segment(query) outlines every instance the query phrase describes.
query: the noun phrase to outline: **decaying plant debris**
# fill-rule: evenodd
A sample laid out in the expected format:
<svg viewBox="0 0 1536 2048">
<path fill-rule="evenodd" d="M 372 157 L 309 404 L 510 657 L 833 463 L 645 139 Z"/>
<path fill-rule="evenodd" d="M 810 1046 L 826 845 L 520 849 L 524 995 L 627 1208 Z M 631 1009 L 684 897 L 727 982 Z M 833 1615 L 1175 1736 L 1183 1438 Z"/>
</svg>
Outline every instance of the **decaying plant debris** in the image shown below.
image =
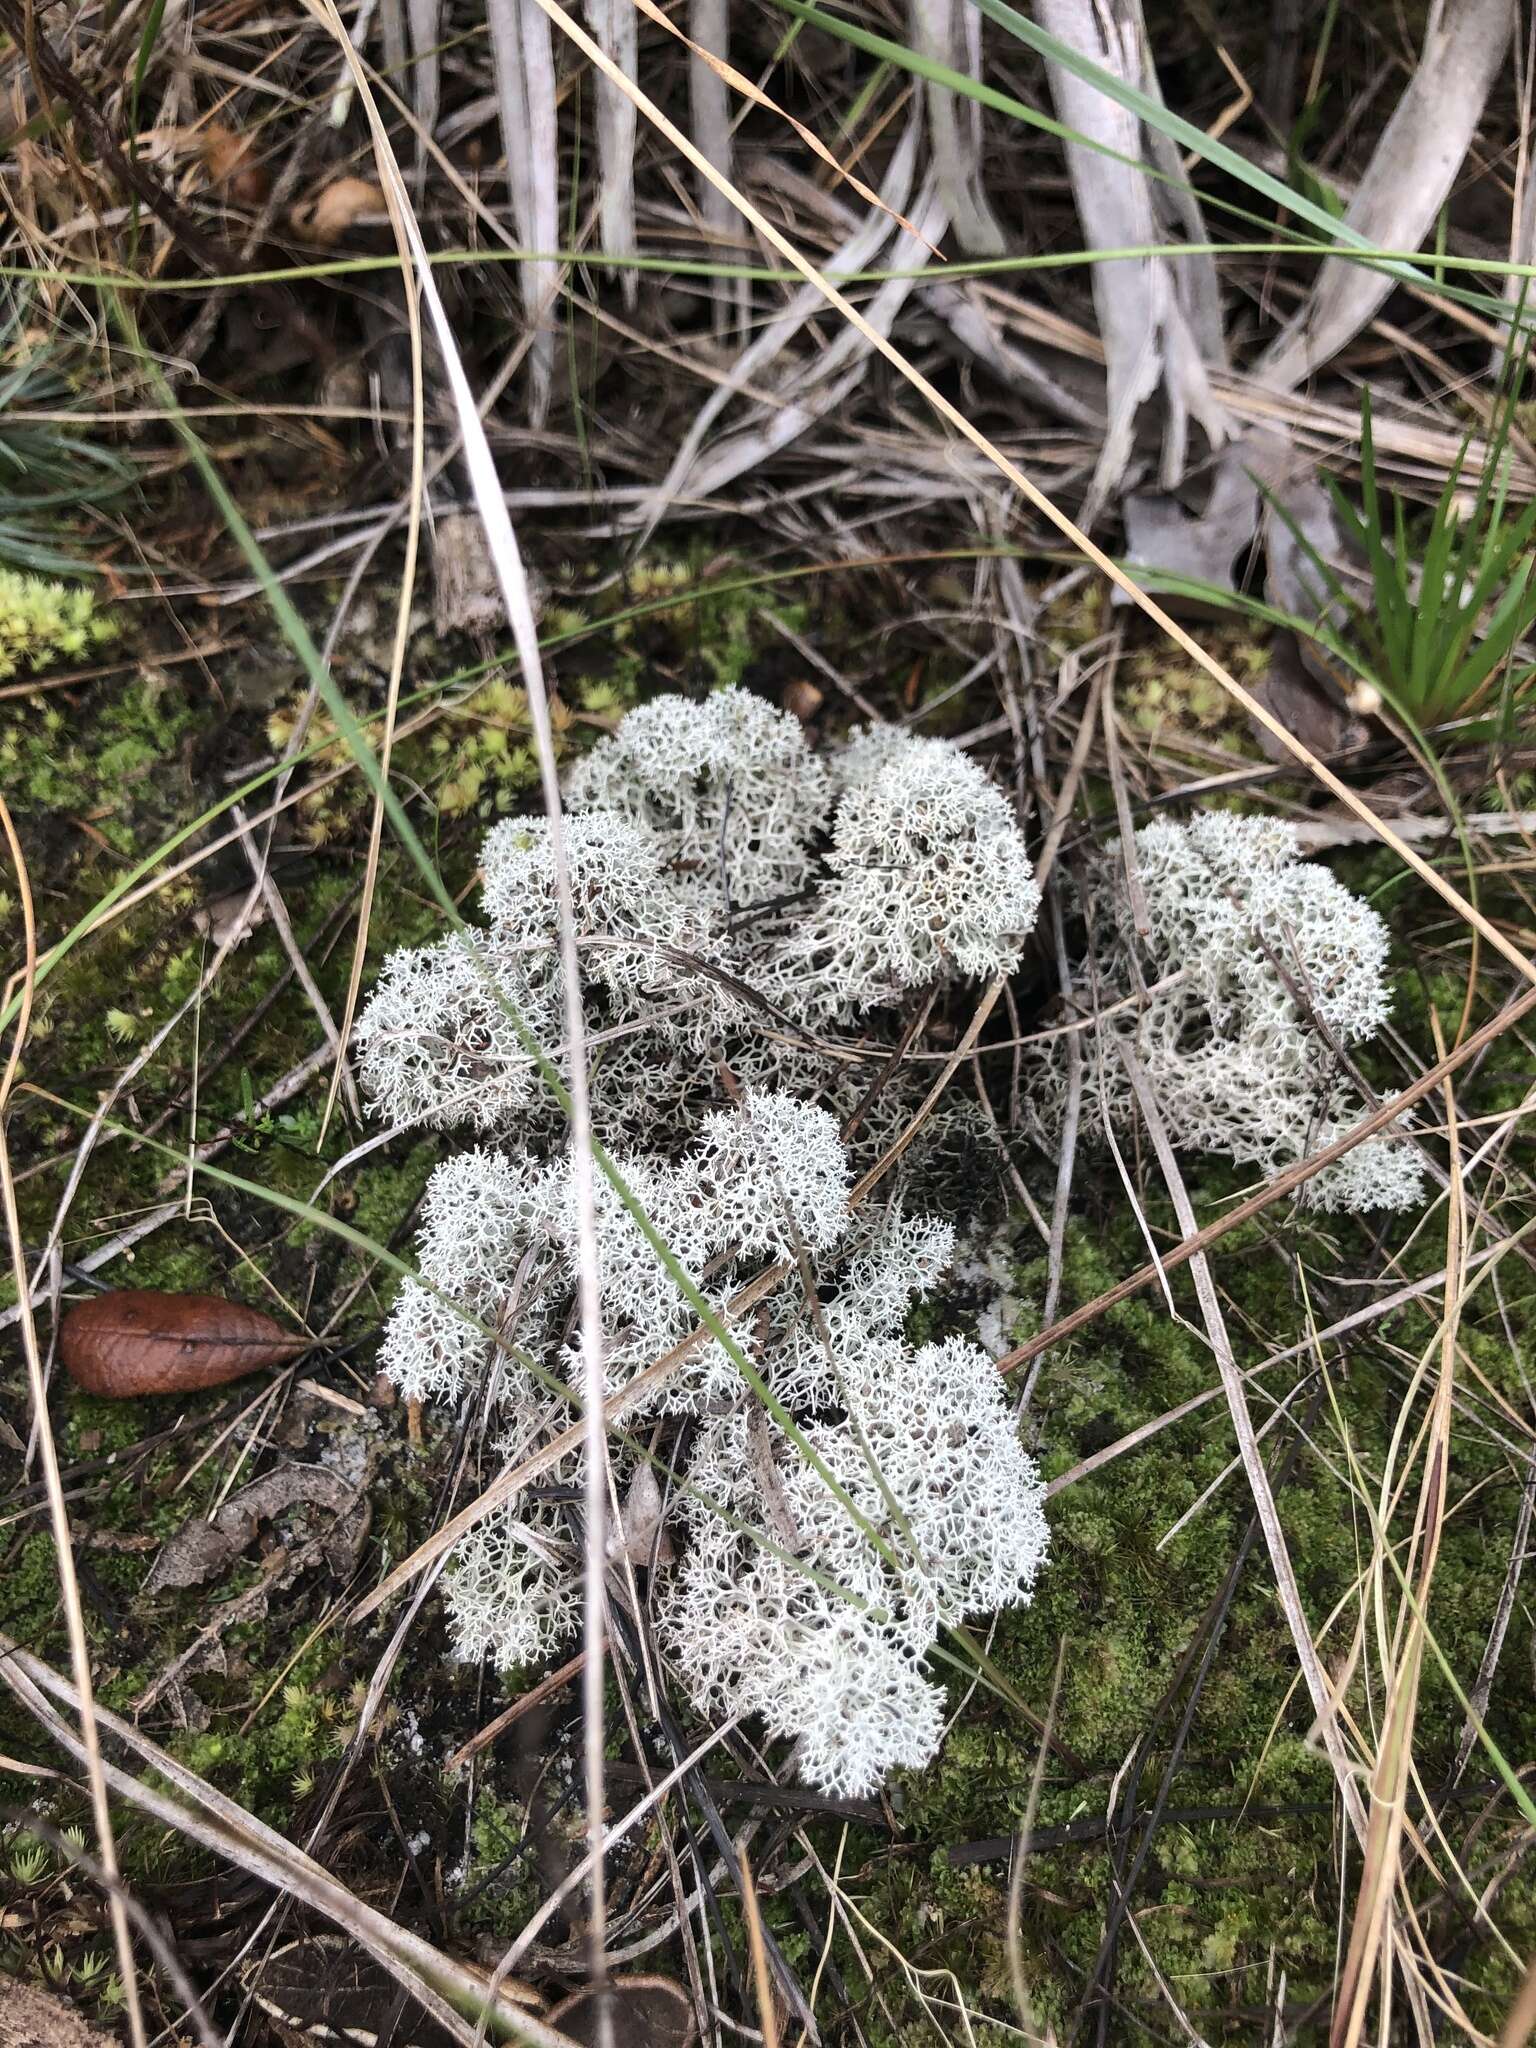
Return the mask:
<svg viewBox="0 0 1536 2048">
<path fill-rule="evenodd" d="M 1532 20 L 1509 0 L 1203 16 L 1133 0 L 874 0 L 867 7 L 418 0 L 53 9 L 0 0 L 7 303 L 0 324 L 0 791 L 7 848 L 0 1177 L 13 1256 L 0 1387 L 6 1554 L 0 1582 L 0 1961 L 36 2031 L 184 2041 L 1234 2042 L 1523 2041 L 1536 2011 L 1531 1708 L 1533 855 Z"/>
</svg>

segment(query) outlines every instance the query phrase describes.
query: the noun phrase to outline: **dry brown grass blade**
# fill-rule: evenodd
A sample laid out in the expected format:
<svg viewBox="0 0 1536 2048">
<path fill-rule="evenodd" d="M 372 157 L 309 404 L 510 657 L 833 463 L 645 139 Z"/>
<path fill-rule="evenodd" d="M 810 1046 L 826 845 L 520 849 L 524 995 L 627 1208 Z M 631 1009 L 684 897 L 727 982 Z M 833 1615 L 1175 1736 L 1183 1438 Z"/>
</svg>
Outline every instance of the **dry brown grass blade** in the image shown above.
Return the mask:
<svg viewBox="0 0 1536 2048">
<path fill-rule="evenodd" d="M 1536 964 L 1407 843 L 1353 790 L 1132 579 L 887 338 L 874 330 L 864 317 L 774 225 L 696 149 L 685 134 L 631 81 L 621 79 L 598 47 L 558 0 L 527 0 L 550 18 L 598 68 L 632 94 L 642 114 L 738 209 L 751 226 L 846 318 L 951 427 L 993 464 L 1022 497 L 1114 584 L 1250 717 L 1272 735 L 1293 758 L 1355 815 L 1497 952 L 1536 988 Z"/>
<path fill-rule="evenodd" d="M 1465 1286 L 1465 1216 L 1458 1118 L 1450 1077 L 1444 1083 L 1450 1176 L 1444 1309 L 1439 1336 L 1440 1366 L 1425 1434 L 1423 1473 L 1412 1549 L 1420 1551 L 1416 1589 L 1399 1620 L 1402 1642 L 1392 1679 L 1372 1779 L 1364 1861 L 1350 1939 L 1339 1982 L 1330 2037 L 1331 2048 L 1357 2048 L 1363 2037 L 1375 1970 L 1390 1967 L 1389 1913 L 1401 1878 L 1401 1852 L 1430 1596 L 1445 1517 L 1457 1338 Z M 1390 1470 L 1383 1475 L 1378 1543 L 1390 1542 Z M 1429 1012 L 1438 1053 L 1446 1051 L 1436 1011 Z"/>
<path fill-rule="evenodd" d="M 770 1977 L 761 1915 L 747 1851 L 747 1842 L 744 1836 L 737 1841 L 736 1850 L 742 1913 L 747 1925 L 754 1993 L 764 2048 L 780 2048 L 779 2017 Z"/>
<path fill-rule="evenodd" d="M 145 2048 L 144 2023 L 128 1918 L 123 1900 L 100 1743 L 88 1645 L 74 1559 L 72 1536 L 48 1405 L 47 1389 L 35 1322 L 9 1144 L 9 1106 L 32 1016 L 38 955 L 34 907 L 27 864 L 8 806 L 0 796 L 0 822 L 12 862 L 22 914 L 25 955 L 21 1001 L 14 1038 L 0 1082 L 0 1192 L 9 1244 L 36 1441 L 41 1455 L 60 1591 L 75 1680 L 80 1727 L 80 1753 L 86 1769 L 100 1866 L 108 1882 L 108 1908 L 133 2048 Z"/>
</svg>

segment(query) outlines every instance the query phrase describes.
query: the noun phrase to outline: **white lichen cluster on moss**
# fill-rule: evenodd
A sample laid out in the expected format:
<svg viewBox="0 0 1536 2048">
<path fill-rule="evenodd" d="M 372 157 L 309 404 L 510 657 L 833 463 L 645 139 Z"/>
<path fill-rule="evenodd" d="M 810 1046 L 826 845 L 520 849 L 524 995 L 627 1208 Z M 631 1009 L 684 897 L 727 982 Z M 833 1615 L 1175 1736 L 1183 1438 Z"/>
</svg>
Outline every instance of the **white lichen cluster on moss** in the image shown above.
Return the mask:
<svg viewBox="0 0 1536 2048">
<path fill-rule="evenodd" d="M 945 978 L 1011 972 L 1038 911 L 1038 887 L 1007 801 L 972 761 L 947 744 L 887 731 L 861 735 L 826 763 L 812 754 L 795 719 L 732 687 L 701 702 L 666 696 L 634 710 L 566 776 L 566 836 L 585 992 L 598 1045 L 592 1080 L 598 1127 L 653 1144 L 658 1126 L 688 1127 L 701 1090 L 716 1095 L 722 1057 L 740 1082 L 818 1090 L 845 1113 L 862 1098 L 876 1068 L 847 1062 L 829 1070 L 817 1034 L 856 1024 Z M 357 1038 L 362 1075 L 382 1115 L 394 1122 L 557 1133 L 561 1117 L 530 1048 L 560 1044 L 564 985 L 552 941 L 553 865 L 545 821 L 519 818 L 496 826 L 483 848 L 485 932 L 391 956 Z"/>
<path fill-rule="evenodd" d="M 1129 1044 L 1144 1070 L 1173 1143 L 1189 1151 L 1219 1154 L 1272 1176 L 1333 1142 L 1366 1113 L 1347 1068 L 1351 1050 L 1377 1034 L 1389 1015 L 1388 934 L 1380 917 L 1324 868 L 1301 862 L 1293 828 L 1276 819 L 1207 812 L 1182 825 L 1160 820 L 1135 833 L 1134 858 L 1144 906 L 1142 931 L 1119 844 L 1110 847 L 1092 879 L 1086 905 L 1090 950 L 1074 971 L 1075 988 L 1105 1019 L 1084 1037 L 1083 1112 L 1088 1122 L 1130 1127 L 1137 1101 L 1117 1043 Z M 1364 1141 L 1305 1182 L 1300 1199 L 1324 1210 L 1405 1209 L 1420 1200 L 1424 1170 L 1411 1142 L 1390 1134 Z M 1034 1113 L 1047 1140 L 1059 1126 L 1066 1098 L 1066 1062 L 1058 1038 L 1035 1055 Z"/>
<path fill-rule="evenodd" d="M 1009 805 L 976 765 L 950 746 L 893 732 L 862 734 L 826 761 L 813 756 L 795 720 L 731 688 L 700 703 L 667 697 L 633 712 L 567 776 L 565 839 L 589 1025 L 595 1122 L 629 1198 L 600 1176 L 596 1208 L 608 1388 L 625 1388 L 697 1326 L 697 1312 L 639 1226 L 635 1204 L 732 1337 L 708 1340 L 629 1406 L 625 1432 L 649 1421 L 686 1447 L 670 1487 L 684 1557 L 653 1589 L 659 1631 L 685 1687 L 700 1709 L 761 1714 L 772 1731 L 797 1738 L 800 1770 L 826 1787 L 861 1792 L 937 1743 L 943 1697 L 921 1670 L 941 1626 L 1027 1598 L 1046 1543 L 1039 1483 L 988 1355 L 967 1342 L 912 1346 L 903 1332 L 911 1300 L 936 1282 L 953 1255 L 954 1231 L 889 1195 L 852 1208 L 853 1164 L 837 1116 L 865 1095 L 902 999 L 946 981 L 1012 971 L 1035 918 L 1039 892 Z M 539 1047 L 562 1065 L 563 1003 L 553 854 L 544 820 L 498 824 L 483 846 L 485 927 L 391 958 L 358 1028 L 361 1072 L 382 1114 L 396 1124 L 470 1128 L 481 1142 L 436 1169 L 426 1194 L 415 1278 L 399 1291 L 379 1361 L 406 1397 L 490 1406 L 510 1461 L 548 1442 L 571 1420 L 577 1222 L 562 1120 L 540 1067 Z M 570 1510 L 581 1461 L 570 1456 L 547 1484 L 485 1519 L 455 1551 L 444 1588 L 459 1651 L 514 1666 L 556 1651 L 577 1623 L 579 1554 Z M 737 1323 L 727 1304 L 773 1261 L 790 1276 Z M 877 1056 L 851 1068 L 819 1034 L 855 1026 Z M 614 1442 L 620 1485 L 645 1467 L 636 1450 Z M 769 1390 L 777 1420 L 742 1377 L 741 1354 Z"/>
<path fill-rule="evenodd" d="M 591 1047 L 594 1120 L 623 1188 L 598 1176 L 597 1223 L 607 1386 L 629 1404 L 612 1451 L 620 1489 L 651 1487 L 655 1457 L 666 1471 L 665 1517 L 682 1546 L 650 1584 L 660 1646 L 699 1711 L 757 1717 L 794 1743 L 801 1774 L 838 1794 L 869 1791 L 892 1766 L 922 1762 L 937 1745 L 944 1701 L 923 1668 L 942 1627 L 1027 1600 L 1047 1544 L 1040 1483 L 989 1355 L 964 1339 L 912 1344 L 908 1313 L 952 1263 L 957 1233 L 888 1181 L 856 1204 L 855 1175 L 911 1103 L 884 1067 L 914 997 L 1015 970 L 1040 896 L 1013 810 L 977 765 L 952 745 L 881 727 L 817 758 L 794 719 L 734 687 L 700 702 L 666 697 L 632 712 L 566 775 L 565 842 Z M 565 1066 L 554 853 L 542 819 L 496 825 L 483 847 L 485 925 L 390 959 L 357 1029 L 361 1071 L 382 1115 L 396 1124 L 468 1129 L 478 1143 L 436 1169 L 426 1195 L 417 1264 L 389 1319 L 380 1363 L 404 1395 L 494 1416 L 508 1463 L 550 1443 L 572 1420 L 578 1227 L 564 1122 L 541 1062 Z M 1125 1019 L 1177 1140 L 1277 1169 L 1356 1112 L 1330 1049 L 1374 1032 L 1386 1012 L 1380 921 L 1323 872 L 1300 867 L 1284 827 L 1215 817 L 1137 837 L 1150 929 L 1138 937 L 1108 864 L 1086 907 L 1093 949 L 1080 978 L 1102 1001 L 1140 990 L 1089 1049 L 1092 1100 L 1113 1120 L 1129 1107 L 1110 1035 Z M 459 1650 L 510 1667 L 556 1652 L 578 1622 L 580 1455 L 573 1452 L 535 1488 L 484 1519 L 456 1549 L 444 1585 Z M 1344 1207 L 1407 1200 L 1413 1172 L 1385 1141 L 1345 1159 L 1321 1196 Z M 699 1323 L 676 1270 L 688 1275 L 731 1340 L 708 1339 L 644 1379 Z M 1035 1114 L 1048 1127 L 1062 1082 L 1049 1057 L 1034 1058 Z M 782 1277 L 733 1322 L 731 1303 L 773 1263 Z"/>
<path fill-rule="evenodd" d="M 0 682 L 24 673 L 34 673 L 62 660 L 84 660 L 114 636 L 117 628 L 109 616 L 100 611 L 90 589 L 0 567 Z"/>
</svg>

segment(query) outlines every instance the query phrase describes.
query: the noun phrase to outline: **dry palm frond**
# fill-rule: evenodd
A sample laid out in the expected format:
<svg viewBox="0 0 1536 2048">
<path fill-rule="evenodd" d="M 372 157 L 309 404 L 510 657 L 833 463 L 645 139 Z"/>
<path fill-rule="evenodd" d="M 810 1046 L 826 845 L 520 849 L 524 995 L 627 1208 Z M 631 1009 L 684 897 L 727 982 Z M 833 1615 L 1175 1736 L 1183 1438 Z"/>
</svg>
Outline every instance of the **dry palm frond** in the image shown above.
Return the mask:
<svg viewBox="0 0 1536 2048">
<path fill-rule="evenodd" d="M 1193 294 L 1176 283 L 1176 266 L 1156 256 L 1134 256 L 1093 266 L 1093 293 L 1108 375 L 1108 424 L 1082 520 L 1087 526 L 1126 470 L 1139 407 L 1160 392 L 1167 408 L 1161 476 L 1166 487 L 1185 469 L 1189 419 L 1195 418 L 1214 447 L 1230 432 L 1226 414 L 1209 383 L 1206 353 L 1221 344 L 1212 331 L 1208 288 Z M 1064 145 L 1080 222 L 1089 246 L 1098 250 L 1150 248 L 1162 240 L 1149 175 L 1135 166 L 1142 153 L 1142 127 L 1136 116 L 1062 64 L 1046 60 L 1058 117 L 1086 140 Z M 1115 0 L 1106 8 L 1090 0 L 1037 0 L 1036 15 L 1049 33 L 1129 84 L 1141 88 L 1149 70 L 1140 0 Z"/>
</svg>

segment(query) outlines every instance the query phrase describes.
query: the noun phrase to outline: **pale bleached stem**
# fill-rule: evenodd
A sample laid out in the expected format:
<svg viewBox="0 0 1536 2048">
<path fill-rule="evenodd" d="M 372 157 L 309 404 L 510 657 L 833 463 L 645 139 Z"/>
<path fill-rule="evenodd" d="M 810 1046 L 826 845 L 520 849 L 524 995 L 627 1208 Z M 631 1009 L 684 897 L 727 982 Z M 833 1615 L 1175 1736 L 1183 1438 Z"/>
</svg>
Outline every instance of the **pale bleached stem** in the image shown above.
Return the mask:
<svg viewBox="0 0 1536 2048">
<path fill-rule="evenodd" d="M 1120 481 L 1130 460 L 1138 411 L 1159 393 L 1167 406 L 1161 478 L 1166 486 L 1176 482 L 1186 460 L 1189 419 L 1197 420 L 1213 447 L 1229 437 L 1227 416 L 1211 390 L 1203 350 L 1175 283 L 1172 263 L 1158 256 L 1134 256 L 1093 265 L 1093 294 L 1100 335 L 1106 354 L 1108 423 L 1084 513 L 1088 524 Z M 1058 118 L 1089 141 L 1064 145 L 1083 240 L 1090 249 L 1152 248 L 1162 240 L 1149 175 L 1133 160 L 1143 157 L 1143 131 L 1138 117 L 1065 67 L 1047 60 L 1047 71 Z M 1139 0 L 1035 0 L 1034 12 L 1043 28 L 1103 69 L 1140 88 L 1147 83 L 1149 68 Z M 1208 307 L 1200 313 L 1202 328 L 1211 324 Z"/>
<path fill-rule="evenodd" d="M 637 114 L 633 101 L 605 75 L 596 77 L 596 131 L 600 181 L 599 228 L 604 251 L 614 257 L 631 257 L 637 250 L 634 179 Z M 587 0 L 586 12 L 595 40 L 629 80 L 638 76 L 638 12 L 631 0 Z M 619 275 L 625 302 L 632 307 L 637 300 L 639 277 L 636 271 L 627 267 Z"/>
<path fill-rule="evenodd" d="M 725 81 L 700 53 L 689 53 L 690 126 L 695 145 L 722 176 L 731 179 L 733 153 L 730 93 Z M 689 0 L 688 34 L 698 49 L 724 60 L 729 57 L 729 0 Z M 732 254 L 729 246 L 741 232 L 738 214 L 730 200 L 710 180 L 701 178 L 698 187 L 699 214 L 712 239 L 722 245 L 712 252 L 724 261 Z M 730 306 L 744 309 L 743 292 L 737 288 L 720 290 L 716 299 L 716 326 L 723 330 Z"/>
<path fill-rule="evenodd" d="M 1345 224 L 1384 250 L 1402 252 L 1420 249 L 1465 159 L 1509 44 L 1514 18 L 1513 0 L 1447 0 L 1428 32 L 1417 69 L 1390 118 L 1345 215 Z M 1336 256 L 1323 262 L 1309 298 L 1262 358 L 1254 375 L 1268 389 L 1291 390 L 1332 360 L 1371 321 L 1397 283 L 1389 272 Z"/>
<path fill-rule="evenodd" d="M 967 254 L 979 256 L 1001 255 L 1005 248 L 1003 233 L 987 201 L 981 163 L 981 107 L 974 101 L 966 100 L 942 84 L 930 81 L 925 87 L 928 129 L 936 180 L 957 240 Z M 977 80 L 981 69 L 981 14 L 968 0 L 910 0 L 910 31 L 915 49 L 921 56 Z"/>
<path fill-rule="evenodd" d="M 532 0 L 488 0 L 487 13 L 512 214 L 517 235 L 524 248 L 548 259 L 559 245 L 559 166 L 554 58 L 549 20 Z M 558 283 L 558 265 L 551 260 L 528 261 L 519 266 L 523 306 L 532 337 L 528 361 L 529 418 L 535 426 L 547 415 L 553 374 L 554 346 L 553 306 Z"/>
<path fill-rule="evenodd" d="M 439 114 L 441 89 L 441 63 L 439 49 L 442 39 L 442 0 L 407 0 L 412 60 L 411 81 L 412 103 L 424 137 L 430 138 L 435 132 Z M 428 164 L 428 153 L 423 147 L 418 155 L 415 180 L 419 191 L 425 181 Z"/>
</svg>

